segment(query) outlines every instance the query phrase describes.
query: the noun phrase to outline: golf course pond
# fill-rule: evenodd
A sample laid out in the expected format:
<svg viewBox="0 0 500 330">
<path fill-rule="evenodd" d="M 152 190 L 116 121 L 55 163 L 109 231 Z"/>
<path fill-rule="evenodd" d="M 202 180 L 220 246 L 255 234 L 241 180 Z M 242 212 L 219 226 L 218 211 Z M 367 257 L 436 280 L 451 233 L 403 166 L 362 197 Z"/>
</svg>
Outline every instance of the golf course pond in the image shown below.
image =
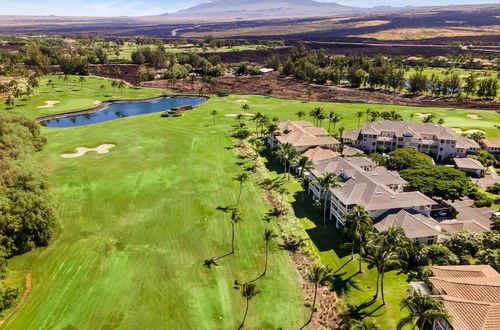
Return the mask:
<svg viewBox="0 0 500 330">
<path fill-rule="evenodd" d="M 166 96 L 148 100 L 128 101 L 115 101 L 105 102 L 97 108 L 83 111 L 59 114 L 51 116 L 43 117 L 37 119 L 43 126 L 55 128 L 60 128 L 84 126 L 134 116 L 161 112 L 173 109 L 179 107 L 191 106 L 195 107 L 203 103 L 209 99 L 205 97 L 187 96 Z"/>
</svg>

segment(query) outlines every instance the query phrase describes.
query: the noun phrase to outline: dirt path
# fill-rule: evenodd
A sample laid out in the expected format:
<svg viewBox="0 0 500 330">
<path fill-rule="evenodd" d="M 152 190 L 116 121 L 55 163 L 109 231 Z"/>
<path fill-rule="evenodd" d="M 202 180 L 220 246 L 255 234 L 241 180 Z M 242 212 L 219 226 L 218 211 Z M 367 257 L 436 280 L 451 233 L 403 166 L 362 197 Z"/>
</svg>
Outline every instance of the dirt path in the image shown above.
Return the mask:
<svg viewBox="0 0 500 330">
<path fill-rule="evenodd" d="M 32 287 L 32 278 L 31 273 L 28 272 L 26 275 L 26 282 L 25 287 L 26 285 L 25 291 L 19 302 L 16 307 L 1 320 L 0 321 L 0 326 L 1 326 L 19 309 L 24 303 L 28 297 L 31 291 Z"/>
</svg>

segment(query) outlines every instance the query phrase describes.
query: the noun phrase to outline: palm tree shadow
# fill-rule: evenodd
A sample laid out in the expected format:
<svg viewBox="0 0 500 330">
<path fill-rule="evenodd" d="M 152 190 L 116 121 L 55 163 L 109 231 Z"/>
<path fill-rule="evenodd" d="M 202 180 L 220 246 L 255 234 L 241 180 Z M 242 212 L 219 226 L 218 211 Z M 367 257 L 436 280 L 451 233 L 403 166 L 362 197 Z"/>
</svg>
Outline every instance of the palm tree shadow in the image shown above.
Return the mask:
<svg viewBox="0 0 500 330">
<path fill-rule="evenodd" d="M 381 304 L 371 311 L 366 311 L 366 309 L 373 305 L 375 303 L 375 299 L 358 305 L 349 305 L 349 313 L 350 317 L 354 319 L 361 320 L 367 317 L 379 317 L 383 314 L 374 314 L 385 305 Z"/>
<path fill-rule="evenodd" d="M 348 265 L 352 260 L 350 259 L 348 260 L 340 267 L 333 273 L 334 275 Z"/>
<path fill-rule="evenodd" d="M 338 273 L 334 275 L 333 276 L 331 283 L 332 290 L 336 292 L 341 296 L 346 296 L 348 297 L 353 288 L 354 289 L 360 291 L 362 291 L 360 287 L 359 286 L 359 282 L 355 280 L 354 279 L 354 275 L 350 276 L 351 277 L 343 278 L 346 274 L 346 272 L 342 273 Z"/>
<path fill-rule="evenodd" d="M 221 211 L 225 213 L 228 213 L 234 210 L 236 208 L 232 205 L 228 206 L 218 206 L 217 205 L 216 210 Z"/>
</svg>

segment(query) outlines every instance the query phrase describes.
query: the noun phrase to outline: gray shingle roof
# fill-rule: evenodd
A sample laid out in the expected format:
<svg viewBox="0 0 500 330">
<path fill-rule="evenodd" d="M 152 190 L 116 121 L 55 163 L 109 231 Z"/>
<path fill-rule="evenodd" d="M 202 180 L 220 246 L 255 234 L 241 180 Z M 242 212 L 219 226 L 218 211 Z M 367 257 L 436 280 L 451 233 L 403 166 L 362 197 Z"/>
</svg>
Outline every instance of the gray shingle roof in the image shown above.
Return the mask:
<svg viewBox="0 0 500 330">
<path fill-rule="evenodd" d="M 374 224 L 374 227 L 380 232 L 386 231 L 392 227 L 402 228 L 405 233 L 406 237 L 413 239 L 418 238 L 437 236 L 442 235 L 442 233 L 439 229 L 439 223 L 433 219 L 418 213 L 411 213 L 404 210 L 395 211 L 385 215 L 381 220 Z"/>
</svg>

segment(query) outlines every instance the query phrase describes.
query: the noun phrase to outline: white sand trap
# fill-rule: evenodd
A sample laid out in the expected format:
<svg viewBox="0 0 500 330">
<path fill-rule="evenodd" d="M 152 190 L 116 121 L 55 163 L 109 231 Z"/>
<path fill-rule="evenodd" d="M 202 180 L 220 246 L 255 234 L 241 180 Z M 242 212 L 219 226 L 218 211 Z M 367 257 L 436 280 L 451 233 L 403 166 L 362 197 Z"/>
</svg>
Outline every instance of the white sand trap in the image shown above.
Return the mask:
<svg viewBox="0 0 500 330">
<path fill-rule="evenodd" d="M 100 105 L 101 103 L 101 101 L 97 100 L 92 103 L 95 105 Z"/>
<path fill-rule="evenodd" d="M 225 117 L 229 117 L 234 118 L 238 116 L 240 114 L 228 114 L 226 115 L 225 116 Z M 241 115 L 252 117 L 256 115 L 255 114 L 249 113 L 241 113 Z"/>
<path fill-rule="evenodd" d="M 456 132 L 458 134 L 466 134 L 481 133 L 485 133 L 485 132 L 481 130 L 473 129 L 465 131 L 459 128 L 452 128 L 452 130 Z"/>
<path fill-rule="evenodd" d="M 249 103 L 249 100 L 243 99 L 239 99 L 241 100 L 237 100 L 236 103 Z"/>
<path fill-rule="evenodd" d="M 482 119 L 482 117 L 476 114 L 467 114 L 467 118 L 468 116 L 469 118 L 477 120 Z"/>
<path fill-rule="evenodd" d="M 47 101 L 45 102 L 46 104 L 42 106 L 37 106 L 38 109 L 42 109 L 54 107 L 54 105 L 58 104 L 59 103 L 61 102 L 59 101 Z"/>
<path fill-rule="evenodd" d="M 77 152 L 76 153 L 68 154 L 61 154 L 61 157 L 66 158 L 76 158 L 81 157 L 87 153 L 87 152 L 94 151 L 98 153 L 99 154 L 105 154 L 109 153 L 109 149 L 110 149 L 116 146 L 113 144 L 104 144 L 94 148 L 90 148 L 80 147 L 76 148 Z"/>
<path fill-rule="evenodd" d="M 416 115 L 417 117 L 425 119 L 426 118 L 432 114 L 429 113 L 416 113 Z"/>
</svg>

